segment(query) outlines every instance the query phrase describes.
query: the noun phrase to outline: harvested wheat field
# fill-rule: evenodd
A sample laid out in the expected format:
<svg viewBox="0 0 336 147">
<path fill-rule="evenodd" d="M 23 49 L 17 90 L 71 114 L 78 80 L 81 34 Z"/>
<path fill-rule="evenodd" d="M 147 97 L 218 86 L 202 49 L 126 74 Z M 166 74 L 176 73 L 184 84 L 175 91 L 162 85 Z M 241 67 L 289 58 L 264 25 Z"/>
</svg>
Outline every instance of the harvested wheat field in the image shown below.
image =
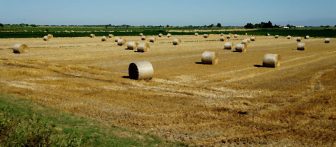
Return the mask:
<svg viewBox="0 0 336 147">
<path fill-rule="evenodd" d="M 168 38 L 164 35 L 151 44 L 149 52 L 137 52 L 133 50 L 127 50 L 127 45 L 119 46 L 112 38 L 102 42 L 100 37 L 54 38 L 46 42 L 40 38 L 16 39 L 0 39 L 0 91 L 25 97 L 36 103 L 62 111 L 97 120 L 103 124 L 125 128 L 157 136 L 166 140 L 182 142 L 189 145 L 222 146 L 228 145 L 257 146 L 262 145 L 291 146 L 314 145 L 336 146 L 336 40 L 326 44 L 324 38 L 312 38 L 301 41 L 305 43 L 305 51 L 297 50 L 297 43 L 294 36 L 292 40 L 280 35 L 278 39 L 273 36 L 256 36 L 256 41 L 249 43 L 246 52 L 235 52 L 224 49 L 225 42 L 219 41 L 220 35 L 211 35 L 207 38 L 193 35 L 187 36 L 173 35 L 173 38 Z M 152 80 L 131 80 L 128 76 L 128 65 L 135 61 L 148 61 L 153 65 L 154 75 Z M 281 58 L 281 66 L 274 68 L 263 67 L 263 56 L 268 53 L 279 54 Z M 203 51 L 214 51 L 219 63 L 212 65 L 200 64 Z M 26 44 L 29 48 L 23 54 L 14 54 L 12 48 L 15 43 Z M 230 39 L 234 46 L 250 36 L 241 35 L 236 39 Z M 130 37 L 120 36 L 125 40 L 130 41 L 143 42 L 139 36 Z M 183 41 L 178 45 L 174 46 L 172 42 L 174 37 Z"/>
</svg>

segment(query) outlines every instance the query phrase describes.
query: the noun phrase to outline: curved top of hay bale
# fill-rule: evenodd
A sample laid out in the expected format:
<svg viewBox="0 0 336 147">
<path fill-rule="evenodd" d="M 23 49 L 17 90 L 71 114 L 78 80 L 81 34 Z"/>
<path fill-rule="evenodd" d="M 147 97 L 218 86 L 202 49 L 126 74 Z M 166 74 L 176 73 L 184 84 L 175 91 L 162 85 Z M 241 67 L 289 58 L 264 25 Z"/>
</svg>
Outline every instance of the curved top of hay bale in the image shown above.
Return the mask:
<svg viewBox="0 0 336 147">
<path fill-rule="evenodd" d="M 43 39 L 44 41 L 48 41 L 49 39 L 49 37 L 48 36 L 44 36 Z"/>
<path fill-rule="evenodd" d="M 117 41 L 117 45 L 121 46 L 125 44 L 126 40 L 124 39 L 119 38 Z"/>
<path fill-rule="evenodd" d="M 22 44 L 19 43 L 15 44 L 14 44 L 13 48 L 12 46 L 13 52 L 14 53 L 18 54 L 22 53 L 27 52 L 25 51 L 29 48 L 28 47 L 26 44 Z"/>
<path fill-rule="evenodd" d="M 127 49 L 132 50 L 137 48 L 138 44 L 138 42 L 130 41 L 131 42 L 127 42 Z"/>
<path fill-rule="evenodd" d="M 173 44 L 176 45 L 180 44 L 181 43 L 181 39 L 175 38 L 173 40 Z"/>
<path fill-rule="evenodd" d="M 106 36 L 102 36 L 101 41 L 106 41 L 107 39 L 107 37 Z"/>
<path fill-rule="evenodd" d="M 218 63 L 218 59 L 216 55 L 216 52 L 210 51 L 205 51 L 202 53 L 202 57 L 201 60 L 203 64 L 213 64 L 213 65 Z"/>
<path fill-rule="evenodd" d="M 297 50 L 305 50 L 305 43 L 301 42 L 300 41 L 297 45 Z"/>
<path fill-rule="evenodd" d="M 149 42 L 150 42 L 154 43 L 156 40 L 157 39 L 153 36 L 149 38 Z"/>
<path fill-rule="evenodd" d="M 246 44 L 238 43 L 237 45 L 236 43 L 235 50 L 237 52 L 245 52 L 246 50 L 246 46 L 247 48 Z"/>
<path fill-rule="evenodd" d="M 279 67 L 280 65 L 280 59 L 281 61 L 280 55 L 276 54 L 265 54 L 263 60 L 263 66 L 266 67 Z"/>
<path fill-rule="evenodd" d="M 90 37 L 93 38 L 95 37 L 95 34 L 90 34 Z"/>
<path fill-rule="evenodd" d="M 46 35 L 48 36 L 48 39 L 52 39 L 53 37 L 53 35 L 51 34 Z"/>
<path fill-rule="evenodd" d="M 232 43 L 230 42 L 226 42 L 224 45 L 224 49 L 232 49 Z"/>
<path fill-rule="evenodd" d="M 150 48 L 150 46 L 148 42 L 143 42 L 139 43 L 137 48 L 137 52 L 147 52 Z"/>
<path fill-rule="evenodd" d="M 146 40 L 146 36 L 141 36 L 141 40 Z"/>
<path fill-rule="evenodd" d="M 130 63 L 128 70 L 129 74 L 129 78 L 131 79 L 138 80 L 150 80 L 152 79 L 154 74 L 154 70 L 152 64 L 150 62 L 146 61 L 136 61 L 138 62 L 134 62 Z"/>
<path fill-rule="evenodd" d="M 203 34 L 204 39 L 205 38 L 208 38 L 209 36 L 209 34 Z"/>
</svg>

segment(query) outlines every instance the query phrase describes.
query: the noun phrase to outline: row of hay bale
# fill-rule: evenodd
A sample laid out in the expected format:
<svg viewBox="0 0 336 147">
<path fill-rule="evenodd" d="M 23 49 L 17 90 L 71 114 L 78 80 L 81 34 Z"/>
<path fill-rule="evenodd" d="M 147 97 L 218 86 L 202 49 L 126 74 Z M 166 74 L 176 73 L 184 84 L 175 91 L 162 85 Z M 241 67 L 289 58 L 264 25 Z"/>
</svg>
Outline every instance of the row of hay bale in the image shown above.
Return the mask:
<svg viewBox="0 0 336 147">
<path fill-rule="evenodd" d="M 126 49 L 129 50 L 135 50 L 135 48 L 137 52 L 147 52 L 150 48 L 150 46 L 148 42 L 143 42 L 139 43 L 134 41 L 129 41 L 131 42 L 127 42 L 127 46 Z"/>
<path fill-rule="evenodd" d="M 152 64 L 148 61 L 137 61 L 129 64 L 128 71 L 129 77 L 130 79 L 139 80 L 150 80 L 153 78 L 154 74 L 154 69 Z M 279 54 L 265 54 L 262 61 L 262 66 L 265 67 L 269 67 L 276 68 L 280 66 L 281 59 Z M 204 51 L 202 54 L 201 59 L 201 63 L 204 64 L 209 64 L 214 65 L 218 63 L 218 59 L 216 55 L 216 52 L 210 51 Z"/>
<path fill-rule="evenodd" d="M 43 37 L 44 42 L 45 41 L 49 41 L 49 40 L 54 38 L 55 37 L 51 34 L 49 34 Z"/>
</svg>

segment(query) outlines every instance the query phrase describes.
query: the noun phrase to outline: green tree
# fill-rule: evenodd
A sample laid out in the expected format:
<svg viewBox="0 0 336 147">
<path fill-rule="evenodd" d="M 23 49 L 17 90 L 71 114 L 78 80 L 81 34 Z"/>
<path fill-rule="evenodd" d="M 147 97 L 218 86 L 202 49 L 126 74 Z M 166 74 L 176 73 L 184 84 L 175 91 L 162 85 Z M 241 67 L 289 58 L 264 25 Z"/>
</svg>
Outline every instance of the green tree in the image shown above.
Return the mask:
<svg viewBox="0 0 336 147">
<path fill-rule="evenodd" d="M 216 27 L 220 27 L 218 28 L 222 27 L 222 24 L 221 23 L 217 23 Z"/>
<path fill-rule="evenodd" d="M 255 28 L 255 26 L 251 23 L 247 23 L 244 27 L 244 28 L 249 29 Z"/>
</svg>

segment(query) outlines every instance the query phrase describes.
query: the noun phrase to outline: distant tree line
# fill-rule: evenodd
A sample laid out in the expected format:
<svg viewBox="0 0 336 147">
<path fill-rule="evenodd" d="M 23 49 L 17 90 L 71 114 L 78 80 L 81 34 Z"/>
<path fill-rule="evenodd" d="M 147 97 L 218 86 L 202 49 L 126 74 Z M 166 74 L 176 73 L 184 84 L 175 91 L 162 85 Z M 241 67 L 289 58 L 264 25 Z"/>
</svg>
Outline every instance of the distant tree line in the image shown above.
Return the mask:
<svg viewBox="0 0 336 147">
<path fill-rule="evenodd" d="M 274 26 L 273 23 L 270 21 L 266 22 L 263 22 L 254 24 L 250 23 L 248 23 L 243 27 L 247 29 L 260 28 L 280 28 L 280 26 L 275 24 Z"/>
</svg>

